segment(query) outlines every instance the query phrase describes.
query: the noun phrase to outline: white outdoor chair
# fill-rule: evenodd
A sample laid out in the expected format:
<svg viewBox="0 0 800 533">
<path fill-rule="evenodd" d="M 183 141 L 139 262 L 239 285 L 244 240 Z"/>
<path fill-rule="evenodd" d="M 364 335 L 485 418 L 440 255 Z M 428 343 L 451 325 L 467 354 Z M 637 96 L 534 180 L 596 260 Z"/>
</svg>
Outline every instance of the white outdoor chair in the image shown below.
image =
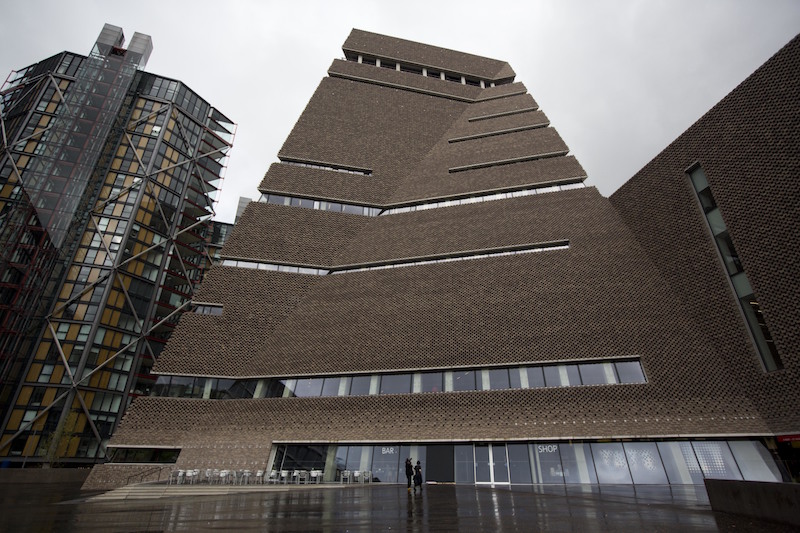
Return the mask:
<svg viewBox="0 0 800 533">
<path fill-rule="evenodd" d="M 340 484 L 345 482 L 350 483 L 351 481 L 351 473 L 349 470 L 345 470 L 341 472 L 340 483 Z"/>
<path fill-rule="evenodd" d="M 264 478 L 264 471 L 259 469 L 256 473 L 255 480 L 256 484 L 263 484 Z"/>
</svg>

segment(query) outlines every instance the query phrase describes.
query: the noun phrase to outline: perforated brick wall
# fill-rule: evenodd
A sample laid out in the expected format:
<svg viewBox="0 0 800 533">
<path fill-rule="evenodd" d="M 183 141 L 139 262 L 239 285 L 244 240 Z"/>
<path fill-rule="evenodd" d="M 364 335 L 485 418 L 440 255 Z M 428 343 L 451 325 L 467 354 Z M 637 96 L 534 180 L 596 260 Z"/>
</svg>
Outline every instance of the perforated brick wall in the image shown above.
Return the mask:
<svg viewBox="0 0 800 533">
<path fill-rule="evenodd" d="M 797 178 L 800 172 L 800 39 L 794 39 L 677 139 L 610 198 L 686 309 L 690 319 L 723 357 L 725 368 L 757 406 L 775 433 L 800 431 L 800 363 L 798 351 L 800 344 L 800 234 L 797 230 L 800 217 L 800 189 Z M 694 163 L 699 163 L 706 173 L 712 191 L 778 349 L 785 369 L 765 373 L 749 336 L 686 172 Z"/>
</svg>

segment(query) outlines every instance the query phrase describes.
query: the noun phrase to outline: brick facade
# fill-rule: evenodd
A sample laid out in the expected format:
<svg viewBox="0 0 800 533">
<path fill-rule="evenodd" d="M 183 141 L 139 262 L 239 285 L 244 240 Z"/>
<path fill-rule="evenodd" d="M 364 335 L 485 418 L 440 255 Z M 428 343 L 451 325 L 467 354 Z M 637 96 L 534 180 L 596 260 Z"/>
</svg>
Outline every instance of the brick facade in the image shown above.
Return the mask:
<svg viewBox="0 0 800 533">
<path fill-rule="evenodd" d="M 237 259 L 332 268 L 397 261 L 565 240 L 569 249 L 336 275 L 316 276 L 219 266 L 207 277 L 197 301 L 223 304 L 222 316 L 185 315 L 154 370 L 164 374 L 228 377 L 312 376 L 558 362 L 632 356 L 640 359 L 648 383 L 551 388 L 343 397 L 222 400 L 139 398 L 113 437 L 112 446 L 181 446 L 180 465 L 234 460 L 241 468 L 264 468 L 272 442 L 339 443 L 521 441 L 543 440 L 766 436 L 780 430 L 797 430 L 797 286 L 796 235 L 786 230 L 797 217 L 797 115 L 800 45 L 794 42 L 744 85 L 705 117 L 608 200 L 591 187 L 374 217 L 251 203 L 221 254 Z M 585 179 L 584 171 L 521 83 L 487 83 L 514 78 L 512 69 L 504 63 L 355 30 L 344 46 L 348 61 L 335 61 L 278 155 L 288 162 L 272 164 L 260 186 L 261 192 L 385 207 Z M 689 165 L 701 159 L 744 259 L 782 351 L 786 370 L 768 376 L 759 368 L 684 173 Z M 374 56 L 482 78 L 486 89 L 356 62 L 357 55 Z M 730 179 L 740 167 L 770 183 L 754 183 L 741 192 Z M 365 169 L 369 175 L 293 165 L 290 161 Z M 777 90 L 776 104 L 762 116 L 756 102 L 772 99 Z M 786 152 L 768 166 L 772 148 Z M 792 79 L 770 90 L 777 75 Z M 784 144 L 767 149 L 768 137 Z M 763 233 L 770 223 L 782 228 Z"/>
</svg>

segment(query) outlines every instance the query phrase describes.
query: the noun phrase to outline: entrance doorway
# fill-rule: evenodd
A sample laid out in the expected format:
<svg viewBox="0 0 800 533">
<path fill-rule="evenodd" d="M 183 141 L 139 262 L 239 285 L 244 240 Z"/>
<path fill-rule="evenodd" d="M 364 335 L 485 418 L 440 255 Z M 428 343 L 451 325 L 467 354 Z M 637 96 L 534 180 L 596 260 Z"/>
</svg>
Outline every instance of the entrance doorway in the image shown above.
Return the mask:
<svg viewBox="0 0 800 533">
<path fill-rule="evenodd" d="M 509 484 L 510 480 L 507 449 L 505 444 L 489 443 L 479 443 L 474 445 L 475 484 Z"/>
</svg>

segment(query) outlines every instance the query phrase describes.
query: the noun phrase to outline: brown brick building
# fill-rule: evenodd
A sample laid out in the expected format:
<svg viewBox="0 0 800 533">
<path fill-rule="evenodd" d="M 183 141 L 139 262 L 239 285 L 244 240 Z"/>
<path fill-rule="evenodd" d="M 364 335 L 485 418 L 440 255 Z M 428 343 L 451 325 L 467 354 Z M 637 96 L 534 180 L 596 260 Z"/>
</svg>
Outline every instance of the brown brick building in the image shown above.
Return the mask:
<svg viewBox="0 0 800 533">
<path fill-rule="evenodd" d="M 195 300 L 197 312 L 185 315 L 153 370 L 160 375 L 154 396 L 136 400 L 112 439 L 115 462 L 94 468 L 89 485 L 112 486 L 160 461 L 177 460 L 177 468 L 283 471 L 320 471 L 325 481 L 366 476 L 382 482 L 405 482 L 404 458 L 423 461 L 426 480 L 463 483 L 702 483 L 703 477 L 772 480 L 788 477 L 791 435 L 799 433 L 797 348 L 798 298 L 797 234 L 798 106 L 800 43 L 796 38 L 609 199 L 583 184 L 587 175 L 507 63 L 354 29 L 343 46 L 346 59 L 334 61 L 260 185 L 262 201 L 251 203 L 222 251 L 223 265 L 212 270 Z M 754 335 L 744 317 L 756 315 Z"/>
</svg>

